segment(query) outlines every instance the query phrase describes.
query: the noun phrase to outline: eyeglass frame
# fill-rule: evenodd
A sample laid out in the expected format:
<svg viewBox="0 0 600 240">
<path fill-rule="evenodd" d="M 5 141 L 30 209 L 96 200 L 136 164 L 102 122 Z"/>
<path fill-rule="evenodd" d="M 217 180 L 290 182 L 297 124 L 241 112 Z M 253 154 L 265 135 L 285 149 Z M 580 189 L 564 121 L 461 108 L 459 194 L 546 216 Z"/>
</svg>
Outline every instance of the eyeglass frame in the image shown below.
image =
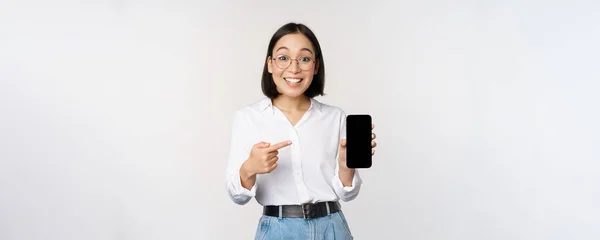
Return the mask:
<svg viewBox="0 0 600 240">
<path fill-rule="evenodd" d="M 283 68 L 277 65 L 276 61 L 277 61 L 276 57 L 271 57 L 270 59 L 273 61 L 275 61 L 275 66 L 279 68 L 280 69 L 287 69 L 292 65 L 292 61 L 295 60 L 296 60 L 297 63 L 299 68 L 304 71 L 307 71 L 311 69 L 303 69 L 301 68 L 299 63 L 300 63 L 298 59 L 291 58 L 290 56 L 283 54 L 279 54 L 281 55 L 277 55 L 277 57 L 284 56 L 289 58 L 290 60 L 290 61 L 287 67 Z M 312 60 L 311 61 L 308 61 L 313 64 L 311 68 L 314 68 L 317 61 L 311 57 L 306 57 Z"/>
</svg>

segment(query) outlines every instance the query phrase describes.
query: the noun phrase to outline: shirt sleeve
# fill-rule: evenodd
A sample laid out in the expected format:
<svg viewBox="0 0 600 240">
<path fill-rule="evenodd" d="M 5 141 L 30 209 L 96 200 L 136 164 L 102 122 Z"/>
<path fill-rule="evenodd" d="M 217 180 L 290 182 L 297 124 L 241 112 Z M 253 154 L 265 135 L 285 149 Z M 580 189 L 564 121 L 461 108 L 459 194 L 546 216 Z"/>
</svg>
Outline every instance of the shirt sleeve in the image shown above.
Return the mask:
<svg viewBox="0 0 600 240">
<path fill-rule="evenodd" d="M 233 121 L 231 133 L 230 147 L 228 159 L 226 184 L 229 196 L 234 203 L 241 205 L 248 203 L 256 194 L 256 183 L 251 189 L 247 189 L 242 186 L 239 172 L 241 166 L 250 154 L 251 146 L 248 141 L 249 129 L 244 117 L 244 113 L 239 109 L 235 114 Z"/>
<path fill-rule="evenodd" d="M 339 163 L 338 165 L 339 150 L 336 156 L 336 165 L 334 177 L 332 180 L 332 185 L 336 193 L 342 201 L 350 201 L 354 199 L 358 196 L 362 182 L 358 169 L 355 169 L 352 181 L 352 186 L 344 187 L 342 182 L 339 177 Z M 342 111 L 340 122 L 339 139 L 346 139 L 346 112 Z"/>
</svg>

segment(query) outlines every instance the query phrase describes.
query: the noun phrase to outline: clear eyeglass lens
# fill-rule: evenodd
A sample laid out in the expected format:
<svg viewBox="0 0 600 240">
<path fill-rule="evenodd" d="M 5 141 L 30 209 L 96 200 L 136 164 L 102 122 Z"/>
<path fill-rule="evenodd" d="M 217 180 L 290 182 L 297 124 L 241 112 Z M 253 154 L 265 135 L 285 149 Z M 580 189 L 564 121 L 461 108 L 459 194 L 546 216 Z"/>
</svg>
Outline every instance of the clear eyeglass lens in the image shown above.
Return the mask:
<svg viewBox="0 0 600 240">
<path fill-rule="evenodd" d="M 284 69 L 288 68 L 292 63 L 294 60 L 287 56 L 282 55 L 275 58 L 275 60 L 277 67 Z M 312 58 L 308 57 L 299 57 L 297 60 L 299 68 L 303 70 L 310 70 L 313 66 L 314 64 Z"/>
</svg>

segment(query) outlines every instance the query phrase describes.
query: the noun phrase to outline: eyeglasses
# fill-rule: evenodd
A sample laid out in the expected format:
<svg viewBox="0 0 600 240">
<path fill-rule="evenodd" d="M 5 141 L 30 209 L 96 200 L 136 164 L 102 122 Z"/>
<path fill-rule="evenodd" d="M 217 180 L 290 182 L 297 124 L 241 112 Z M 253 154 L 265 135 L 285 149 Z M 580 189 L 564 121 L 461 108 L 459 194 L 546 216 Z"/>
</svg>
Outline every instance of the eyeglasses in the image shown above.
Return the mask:
<svg viewBox="0 0 600 240">
<path fill-rule="evenodd" d="M 312 58 L 308 57 L 301 57 L 297 59 L 293 59 L 288 56 L 284 55 L 280 55 L 275 58 L 272 58 L 272 60 L 275 60 L 275 65 L 279 68 L 283 69 L 287 69 L 291 64 L 292 60 L 296 60 L 298 63 L 299 68 L 305 71 L 310 70 L 314 67 L 315 62 Z"/>
</svg>

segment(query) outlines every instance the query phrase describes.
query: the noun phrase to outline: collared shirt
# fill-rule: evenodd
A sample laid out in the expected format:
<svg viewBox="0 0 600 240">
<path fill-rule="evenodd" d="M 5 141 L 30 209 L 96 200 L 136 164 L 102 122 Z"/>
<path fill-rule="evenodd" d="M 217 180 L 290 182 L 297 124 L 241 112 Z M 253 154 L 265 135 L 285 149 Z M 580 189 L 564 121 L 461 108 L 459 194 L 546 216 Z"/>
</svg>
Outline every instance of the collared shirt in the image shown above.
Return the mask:
<svg viewBox="0 0 600 240">
<path fill-rule="evenodd" d="M 236 203 L 242 205 L 247 203 L 254 197 L 260 205 L 287 205 L 341 200 L 346 201 L 353 200 L 358 194 L 362 181 L 356 169 L 350 187 L 344 187 L 339 177 L 338 155 L 340 139 L 345 138 L 345 125 L 346 113 L 340 108 L 322 103 L 311 98 L 311 106 L 294 127 L 284 114 L 276 107 L 272 105 L 271 99 L 265 98 L 240 108 L 236 111 L 232 127 L 230 149 L 228 160 L 226 184 L 229 196 Z M 239 172 L 242 163 L 248 159 L 253 145 L 262 141 L 274 144 L 291 139 L 292 145 L 279 149 L 277 167 L 269 173 L 257 175 L 255 184 L 250 190 L 242 187 Z"/>
</svg>

